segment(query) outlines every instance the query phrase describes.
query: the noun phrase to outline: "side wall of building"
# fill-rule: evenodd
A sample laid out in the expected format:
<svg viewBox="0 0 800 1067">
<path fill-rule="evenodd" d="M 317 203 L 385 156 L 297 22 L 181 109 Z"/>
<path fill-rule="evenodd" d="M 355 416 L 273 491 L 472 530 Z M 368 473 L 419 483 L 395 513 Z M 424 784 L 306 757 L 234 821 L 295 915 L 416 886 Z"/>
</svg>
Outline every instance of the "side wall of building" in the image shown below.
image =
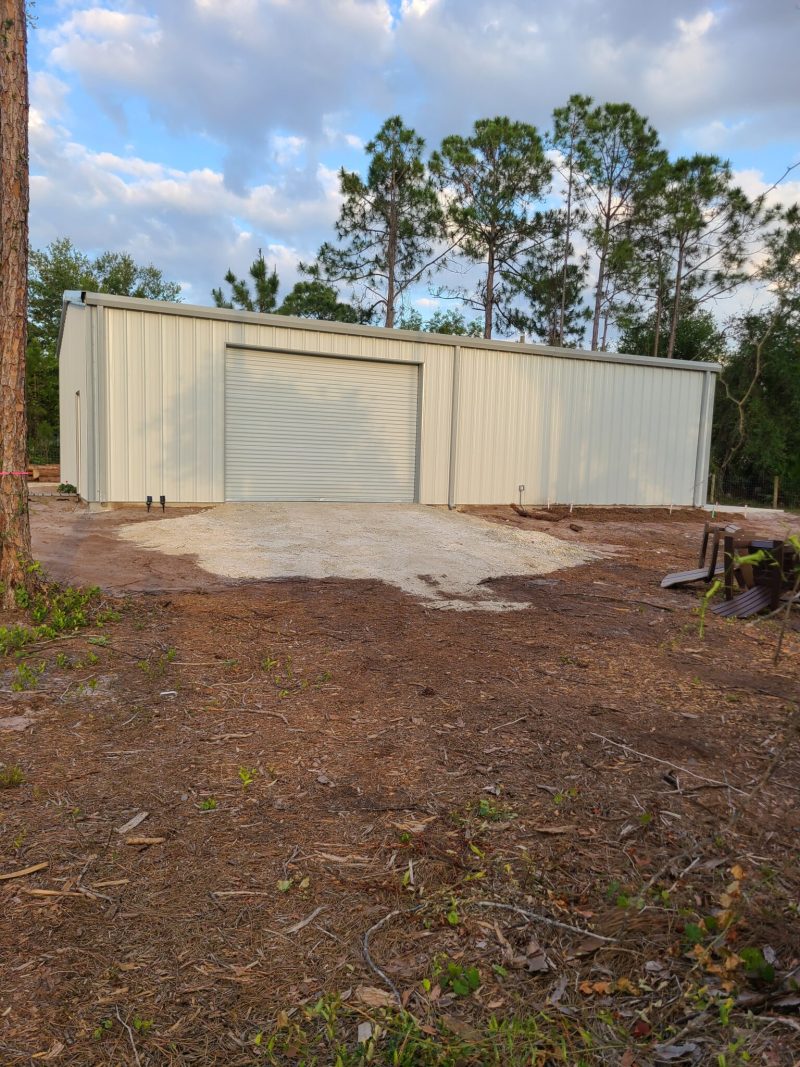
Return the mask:
<svg viewBox="0 0 800 1067">
<path fill-rule="evenodd" d="M 217 502 L 225 499 L 224 444 L 224 394 L 226 345 L 246 345 L 273 351 L 409 362 L 423 364 L 419 469 L 420 501 L 431 503 L 447 502 L 449 414 L 453 354 L 450 346 L 317 331 L 311 328 L 242 323 L 108 307 L 99 310 L 104 314 L 104 354 L 108 427 L 106 497 L 110 501 L 136 501 L 163 493 L 171 502 Z"/>
<path fill-rule="evenodd" d="M 517 499 L 519 485 L 525 485 L 523 499 L 539 504 L 550 502 L 585 504 L 641 505 L 690 504 L 696 499 L 698 448 L 703 449 L 706 439 L 701 440 L 704 373 L 653 366 L 520 354 L 506 354 L 463 348 L 460 357 L 454 496 L 461 502 L 502 503 Z"/>
<path fill-rule="evenodd" d="M 74 485 L 82 497 L 89 499 L 89 457 L 93 434 L 90 430 L 92 419 L 90 383 L 90 329 L 92 310 L 81 305 L 70 304 L 65 307 L 59 361 L 60 478 L 62 482 Z"/>
<path fill-rule="evenodd" d="M 422 368 L 418 476 L 420 502 L 432 504 L 505 503 L 518 499 L 518 485 L 525 484 L 525 503 L 680 505 L 704 503 L 714 373 L 706 370 L 563 356 L 470 345 L 385 334 L 319 328 L 295 321 L 256 323 L 145 307 L 98 306 L 90 310 L 96 315 L 97 480 L 94 500 L 133 503 L 164 494 L 170 503 L 217 502 L 225 499 L 224 440 L 226 346 L 246 345 L 263 351 L 417 363 Z M 62 426 L 76 385 L 65 369 L 62 375 Z M 63 347 L 88 351 L 87 343 L 65 336 Z M 69 466 L 69 431 L 62 437 Z"/>
</svg>

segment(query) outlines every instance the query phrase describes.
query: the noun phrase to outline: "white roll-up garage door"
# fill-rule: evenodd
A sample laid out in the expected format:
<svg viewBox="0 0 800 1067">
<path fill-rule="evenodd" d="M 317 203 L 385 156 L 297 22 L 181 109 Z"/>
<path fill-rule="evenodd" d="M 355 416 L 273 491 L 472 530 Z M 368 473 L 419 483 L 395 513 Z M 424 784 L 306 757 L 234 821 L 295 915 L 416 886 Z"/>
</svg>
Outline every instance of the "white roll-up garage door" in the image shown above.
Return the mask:
<svg viewBox="0 0 800 1067">
<path fill-rule="evenodd" d="M 412 502 L 415 498 L 417 435 L 418 366 L 408 364 L 262 352 L 230 347 L 226 354 L 225 397 L 225 490 L 227 501 L 310 500 L 369 502 Z"/>
</svg>

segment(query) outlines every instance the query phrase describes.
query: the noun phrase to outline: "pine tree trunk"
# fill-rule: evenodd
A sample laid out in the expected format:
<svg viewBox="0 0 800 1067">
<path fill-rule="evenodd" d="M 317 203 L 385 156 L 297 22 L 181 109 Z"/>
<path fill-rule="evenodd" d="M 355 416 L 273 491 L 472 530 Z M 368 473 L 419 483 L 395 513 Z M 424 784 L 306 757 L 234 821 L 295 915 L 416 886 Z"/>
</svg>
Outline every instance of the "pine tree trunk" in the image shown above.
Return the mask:
<svg viewBox="0 0 800 1067">
<path fill-rule="evenodd" d="M 567 279 L 569 260 L 572 214 L 573 172 L 573 167 L 570 161 L 569 176 L 567 189 L 566 212 L 566 221 L 564 239 L 564 254 L 562 268 L 561 291 L 557 339 L 552 342 L 562 347 L 564 342 Z"/>
<path fill-rule="evenodd" d="M 610 306 L 607 306 L 603 314 L 603 326 L 602 341 L 599 349 L 604 352 L 607 350 L 607 342 L 610 319 Z"/>
<path fill-rule="evenodd" d="M 385 328 L 394 328 L 395 314 L 396 290 L 396 244 L 393 234 L 390 238 L 387 253 L 387 286 L 386 303 Z"/>
<path fill-rule="evenodd" d="M 599 343 L 599 334 L 602 309 L 602 299 L 603 287 L 605 280 L 605 257 L 604 253 L 601 257 L 598 270 L 598 277 L 596 289 L 592 334 L 591 348 L 593 351 L 598 349 Z"/>
<path fill-rule="evenodd" d="M 605 211 L 605 221 L 603 237 L 600 253 L 593 319 L 592 338 L 591 347 L 593 351 L 598 349 L 599 343 L 600 324 L 602 315 L 602 302 L 605 279 L 605 269 L 610 237 L 610 224 L 611 198 L 610 191 Z"/>
<path fill-rule="evenodd" d="M 489 339 L 492 337 L 493 314 L 495 298 L 494 294 L 495 268 L 494 249 L 490 249 L 488 257 L 485 300 L 484 338 Z"/>
<path fill-rule="evenodd" d="M 394 267 L 390 263 L 387 273 L 387 289 L 386 304 L 385 327 L 390 329 L 394 327 L 395 311 L 395 280 Z"/>
<path fill-rule="evenodd" d="M 0 67 L 0 471 L 0 606 L 14 608 L 14 588 L 25 584 L 31 552 L 27 484 L 21 473 L 27 470 L 25 387 L 28 245 L 28 110 L 26 18 L 24 0 L 0 0 L 0 48 L 3 52 Z"/>
<path fill-rule="evenodd" d="M 656 306 L 654 330 L 654 335 L 652 355 L 654 358 L 658 358 L 660 343 L 661 323 L 663 292 L 663 284 L 661 278 L 659 277 Z"/>
<path fill-rule="evenodd" d="M 387 284 L 385 328 L 393 328 L 395 320 L 396 282 L 398 238 L 398 221 L 396 204 L 393 198 L 389 213 L 386 257 L 387 267 Z"/>
<path fill-rule="evenodd" d="M 684 245 L 682 241 L 679 250 L 676 274 L 674 300 L 671 319 L 669 339 L 668 341 L 667 358 L 673 358 L 676 341 L 678 323 L 680 315 L 680 308 L 682 281 L 682 274 L 684 259 Z"/>
</svg>

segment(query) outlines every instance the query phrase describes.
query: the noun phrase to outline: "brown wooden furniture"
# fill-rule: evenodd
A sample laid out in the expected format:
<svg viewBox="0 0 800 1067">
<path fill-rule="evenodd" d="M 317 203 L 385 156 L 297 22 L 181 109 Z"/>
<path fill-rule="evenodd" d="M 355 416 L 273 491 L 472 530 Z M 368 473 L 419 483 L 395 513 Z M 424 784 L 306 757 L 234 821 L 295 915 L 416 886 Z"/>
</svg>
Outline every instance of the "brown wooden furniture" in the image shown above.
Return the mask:
<svg viewBox="0 0 800 1067">
<path fill-rule="evenodd" d="M 723 534 L 731 535 L 737 531 L 738 527 L 727 524 L 721 524 L 705 522 L 699 557 L 698 567 L 693 570 L 668 574 L 661 582 L 661 588 L 673 588 L 699 581 L 711 582 L 714 577 L 723 573 L 725 564 L 718 564 L 718 559 L 720 540 Z M 710 562 L 706 565 L 706 556 L 710 540 L 712 548 Z"/>
<path fill-rule="evenodd" d="M 725 600 L 712 608 L 712 612 L 722 617 L 746 618 L 767 609 L 774 610 L 778 608 L 782 594 L 787 586 L 787 563 L 793 570 L 795 553 L 780 540 L 758 539 L 737 542 L 731 533 L 724 538 L 724 578 Z M 742 563 L 740 558 L 759 553 L 764 553 L 761 561 Z M 736 585 L 741 591 L 736 594 Z"/>
</svg>

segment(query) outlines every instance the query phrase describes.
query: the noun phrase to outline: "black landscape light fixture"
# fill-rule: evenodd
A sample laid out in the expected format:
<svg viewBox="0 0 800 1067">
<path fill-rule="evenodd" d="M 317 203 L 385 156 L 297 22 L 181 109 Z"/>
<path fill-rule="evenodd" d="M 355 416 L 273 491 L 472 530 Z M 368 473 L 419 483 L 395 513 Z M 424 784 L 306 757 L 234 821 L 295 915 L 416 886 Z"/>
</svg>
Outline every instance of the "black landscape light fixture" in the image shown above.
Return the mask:
<svg viewBox="0 0 800 1067">
<path fill-rule="evenodd" d="M 165 513 L 165 509 L 166 499 L 164 493 L 159 498 L 160 505 L 163 513 L 164 511 Z"/>
<path fill-rule="evenodd" d="M 151 509 L 153 501 L 152 495 L 146 495 L 146 504 L 147 512 L 149 513 Z"/>
</svg>

